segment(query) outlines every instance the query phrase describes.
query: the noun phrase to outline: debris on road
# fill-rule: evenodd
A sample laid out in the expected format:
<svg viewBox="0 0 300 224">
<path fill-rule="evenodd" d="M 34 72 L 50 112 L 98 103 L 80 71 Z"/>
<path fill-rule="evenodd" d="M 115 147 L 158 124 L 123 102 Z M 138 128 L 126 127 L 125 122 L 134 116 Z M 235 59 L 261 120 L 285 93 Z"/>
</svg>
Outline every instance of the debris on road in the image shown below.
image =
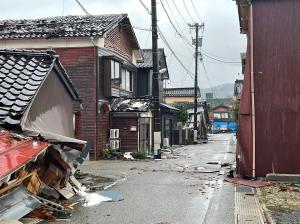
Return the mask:
<svg viewBox="0 0 300 224">
<path fill-rule="evenodd" d="M 214 165 L 219 165 L 220 163 L 221 162 L 214 161 L 212 162 L 208 162 L 205 164 Z"/>
<path fill-rule="evenodd" d="M 262 187 L 274 185 L 270 182 L 261 181 L 253 180 L 248 180 L 240 178 L 234 177 L 236 178 L 225 178 L 225 181 L 231 183 L 238 185 L 242 185 L 256 188 Z"/>
<path fill-rule="evenodd" d="M 125 152 L 124 154 L 124 158 L 128 160 L 134 160 L 134 157 L 132 156 L 132 152 Z"/>
<path fill-rule="evenodd" d="M 117 190 L 113 190 L 109 191 L 97 191 L 96 193 L 105 197 L 106 197 L 110 198 L 112 202 L 116 202 L 124 200 L 124 198 L 122 192 Z"/>
</svg>

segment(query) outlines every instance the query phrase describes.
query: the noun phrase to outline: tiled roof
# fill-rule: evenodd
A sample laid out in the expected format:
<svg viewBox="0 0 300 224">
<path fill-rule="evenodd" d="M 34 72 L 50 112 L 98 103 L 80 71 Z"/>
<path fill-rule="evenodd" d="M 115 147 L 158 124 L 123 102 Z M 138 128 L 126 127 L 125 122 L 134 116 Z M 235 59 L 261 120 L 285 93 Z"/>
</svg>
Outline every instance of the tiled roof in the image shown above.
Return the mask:
<svg viewBox="0 0 300 224">
<path fill-rule="evenodd" d="M 112 111 L 115 112 L 148 112 L 150 108 L 151 104 L 151 103 L 150 99 L 120 99 L 120 98 L 114 100 L 111 106 Z"/>
<path fill-rule="evenodd" d="M 208 104 L 211 109 L 214 108 L 218 107 L 219 106 L 224 106 L 229 107 L 232 103 L 232 98 L 215 98 L 211 99 L 206 99 L 206 100 Z"/>
<path fill-rule="evenodd" d="M 103 36 L 103 34 L 115 27 L 120 21 L 128 16 L 125 14 L 112 14 L 108 15 L 98 15 L 80 16 L 82 15 L 74 16 L 69 16 L 51 17 L 38 19 L 28 20 L 4 20 L 0 21 L 0 39 L 9 39 L 32 38 L 41 38 L 64 37 L 78 37 L 99 36 Z"/>
<path fill-rule="evenodd" d="M 194 95 L 194 88 L 192 87 L 188 87 L 190 88 L 165 88 L 164 91 L 164 96 L 167 97 L 193 97 Z M 200 97 L 200 90 L 198 87 L 198 97 Z"/>
<path fill-rule="evenodd" d="M 137 63 L 137 67 L 140 68 L 151 68 L 153 67 L 152 58 L 152 49 L 141 49 L 141 52 L 143 56 L 144 60 L 143 62 L 139 63 Z M 162 55 L 163 57 L 164 51 L 162 48 L 159 48 L 158 51 L 158 57 L 160 61 L 161 59 Z"/>
<path fill-rule="evenodd" d="M 175 111 L 173 112 L 181 111 L 177 108 L 172 106 L 173 105 L 162 103 L 160 103 L 161 110 L 162 109 L 166 109 L 170 111 Z"/>
<path fill-rule="evenodd" d="M 62 66 L 57 60 L 57 57 L 53 51 L 35 51 L 13 50 L 0 50 L 0 123 L 5 124 L 16 125 L 20 123 L 20 120 L 27 107 L 30 103 L 38 91 L 41 85 L 52 69 L 56 65 Z M 65 83 L 69 91 L 78 99 L 78 96 L 71 82 L 62 67 L 59 67 L 63 74 L 62 79 L 67 83 Z M 58 63 L 55 64 L 56 60 Z"/>
<path fill-rule="evenodd" d="M 137 64 L 137 68 L 139 68 L 152 69 L 153 65 L 152 58 L 152 49 L 141 49 L 141 51 L 144 61 L 142 62 L 138 62 Z M 166 68 L 167 70 L 166 74 L 166 78 L 169 78 L 168 69 L 166 61 L 165 53 L 163 48 L 159 48 L 158 51 L 159 65 L 159 69 Z"/>
</svg>

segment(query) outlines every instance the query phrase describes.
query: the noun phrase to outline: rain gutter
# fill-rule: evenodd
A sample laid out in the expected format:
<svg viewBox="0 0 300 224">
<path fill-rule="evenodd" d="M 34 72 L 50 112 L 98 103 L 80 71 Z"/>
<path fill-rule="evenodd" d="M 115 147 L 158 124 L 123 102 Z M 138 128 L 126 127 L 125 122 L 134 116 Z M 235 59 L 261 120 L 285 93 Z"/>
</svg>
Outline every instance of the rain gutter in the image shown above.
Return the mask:
<svg viewBox="0 0 300 224">
<path fill-rule="evenodd" d="M 252 118 L 252 164 L 252 177 L 255 178 L 256 174 L 256 138 L 255 114 L 255 97 L 254 78 L 254 59 L 253 52 L 254 48 L 253 43 L 254 45 L 253 37 L 254 39 L 253 30 L 253 6 L 251 3 L 250 8 L 250 56 L 251 66 L 250 70 L 251 88 L 251 101 L 252 107 L 251 105 L 252 114 L 251 112 Z"/>
</svg>

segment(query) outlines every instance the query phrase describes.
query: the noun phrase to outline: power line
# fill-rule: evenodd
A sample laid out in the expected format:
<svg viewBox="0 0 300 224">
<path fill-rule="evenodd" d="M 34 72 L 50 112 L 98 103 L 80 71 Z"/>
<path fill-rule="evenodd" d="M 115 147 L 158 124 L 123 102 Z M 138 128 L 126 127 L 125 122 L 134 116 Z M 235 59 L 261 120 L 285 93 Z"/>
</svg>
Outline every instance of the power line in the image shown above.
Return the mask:
<svg viewBox="0 0 300 224">
<path fill-rule="evenodd" d="M 188 24 L 188 22 L 181 13 L 177 6 L 178 5 L 176 5 L 174 0 L 172 0 L 173 3 L 177 11 L 182 19 L 186 24 L 187 26 Z"/>
<path fill-rule="evenodd" d="M 80 2 L 79 0 L 75 0 L 82 10 L 83 10 L 86 15 L 91 15 Z"/>
<path fill-rule="evenodd" d="M 201 49 L 200 51 L 202 54 L 203 55 L 210 59 L 215 61 L 219 63 L 226 64 L 239 64 L 242 62 L 238 61 L 230 61 L 224 60 L 220 57 L 217 56 L 213 56 L 209 53 L 208 52 Z M 135 29 L 136 29 L 144 31 L 151 31 L 151 29 L 147 28 L 140 27 L 134 26 L 132 27 Z M 194 48 L 194 46 L 190 43 L 181 35 L 180 37 L 191 47 Z M 211 63 L 215 63 L 213 62 L 208 62 Z"/>
<path fill-rule="evenodd" d="M 207 54 L 208 54 L 213 57 L 222 59 L 227 60 L 240 60 L 240 58 L 231 58 L 219 56 L 217 56 L 206 51 L 202 49 L 203 52 Z"/>
<path fill-rule="evenodd" d="M 158 33 L 162 40 L 166 46 L 171 52 L 175 58 L 182 67 L 192 79 L 194 79 L 193 74 L 183 63 L 176 54 L 168 42 L 164 35 L 161 31 L 159 27 L 158 28 Z M 139 0 L 141 4 L 142 4 L 146 11 L 150 12 L 150 11 L 147 7 L 143 2 L 142 0 Z"/>
<path fill-rule="evenodd" d="M 204 63 L 202 61 L 203 70 L 204 68 L 204 73 L 208 82 L 210 91 L 213 93 L 213 96 L 214 94 L 216 98 L 219 98 L 215 92 L 212 87 L 212 84 L 207 72 L 206 68 Z"/>
<path fill-rule="evenodd" d="M 148 12 L 149 15 L 151 15 L 151 12 L 148 8 L 144 3 L 142 0 L 139 0 L 139 1 L 147 12 Z"/>
<path fill-rule="evenodd" d="M 214 57 L 206 53 L 205 54 L 202 50 L 202 54 L 207 57 L 213 60 L 224 63 L 231 64 L 235 64 L 239 63 L 240 65 L 240 62 L 234 61 L 227 61 L 220 59 Z"/>
<path fill-rule="evenodd" d="M 139 30 L 152 32 L 152 29 L 150 28 L 146 28 L 137 26 L 133 26 L 133 28 Z"/>
<path fill-rule="evenodd" d="M 187 67 L 186 69 L 186 67 L 178 57 L 172 48 L 169 44 L 165 37 L 159 28 L 158 27 L 158 32 L 160 37 L 167 47 L 171 52 L 175 58 L 178 62 L 183 68 L 192 79 L 194 79 L 193 74 Z"/>
<path fill-rule="evenodd" d="M 168 0 L 166 0 L 167 5 L 169 9 L 169 10 L 171 13 L 174 19 L 177 26 L 181 32 L 182 32 L 181 28 L 178 22 L 177 21 L 176 17 L 172 10 L 172 8 L 171 8 Z"/>
<path fill-rule="evenodd" d="M 194 21 L 190 13 L 186 4 L 185 0 L 183 0 L 184 6 L 192 22 Z"/>
<path fill-rule="evenodd" d="M 180 33 L 172 21 L 167 11 L 166 10 L 166 9 L 162 1 L 160 0 L 160 2 L 162 6 L 165 13 L 166 14 L 169 21 L 173 28 L 180 38 L 182 38 L 189 46 L 193 47 L 191 43 L 188 41 L 186 37 L 184 37 L 184 35 Z"/>
<path fill-rule="evenodd" d="M 200 23 L 201 21 L 200 16 L 199 15 L 194 4 L 193 0 L 191 0 L 192 5 L 195 12 L 199 20 Z"/>
</svg>

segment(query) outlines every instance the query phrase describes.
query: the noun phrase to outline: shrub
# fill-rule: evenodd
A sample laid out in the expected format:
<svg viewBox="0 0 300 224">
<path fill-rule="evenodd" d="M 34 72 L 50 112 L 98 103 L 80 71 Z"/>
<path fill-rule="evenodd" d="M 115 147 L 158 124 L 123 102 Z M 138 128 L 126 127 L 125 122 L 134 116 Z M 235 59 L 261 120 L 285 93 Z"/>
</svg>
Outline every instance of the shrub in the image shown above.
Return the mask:
<svg viewBox="0 0 300 224">
<path fill-rule="evenodd" d="M 145 152 L 132 152 L 131 154 L 134 159 L 146 159 L 147 158 Z"/>
</svg>

